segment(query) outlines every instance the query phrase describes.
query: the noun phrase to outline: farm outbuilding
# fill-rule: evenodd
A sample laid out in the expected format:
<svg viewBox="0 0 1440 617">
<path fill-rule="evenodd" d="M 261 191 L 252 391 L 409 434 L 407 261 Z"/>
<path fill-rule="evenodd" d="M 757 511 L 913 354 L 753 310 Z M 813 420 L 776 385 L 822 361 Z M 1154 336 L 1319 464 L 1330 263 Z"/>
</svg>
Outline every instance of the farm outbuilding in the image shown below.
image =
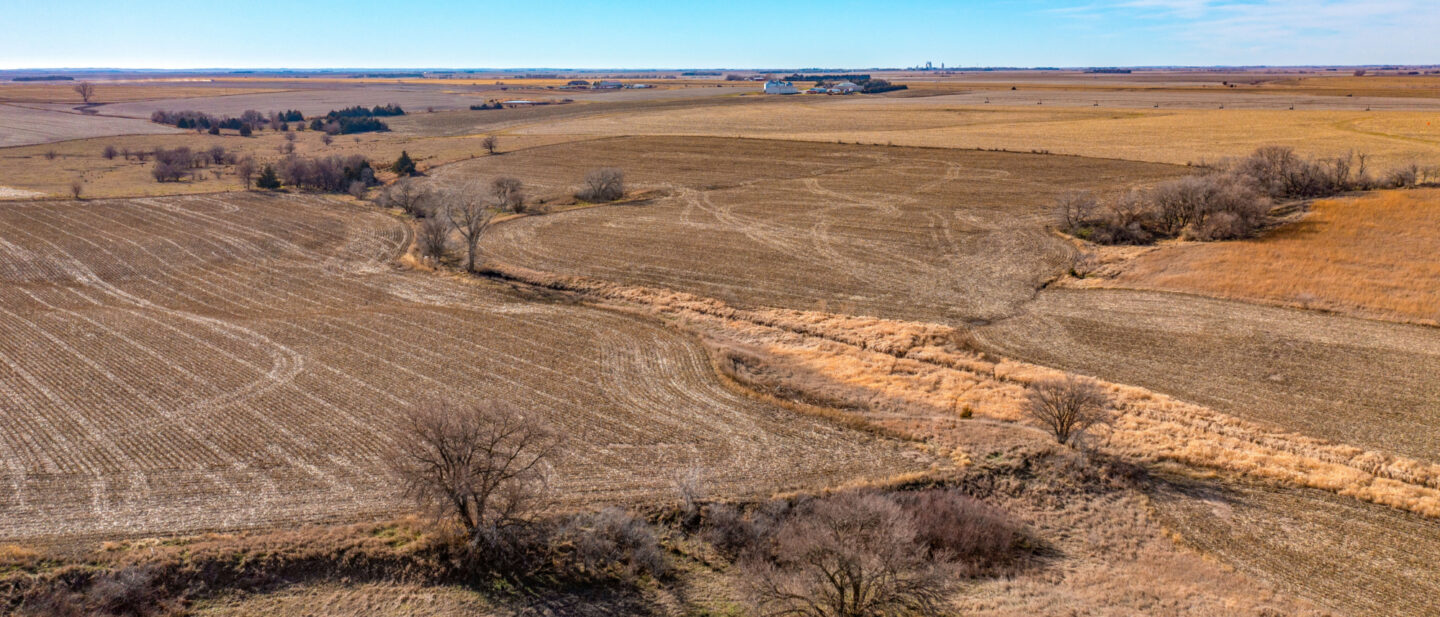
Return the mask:
<svg viewBox="0 0 1440 617">
<path fill-rule="evenodd" d="M 799 90 L 792 83 L 784 81 L 767 81 L 764 87 L 765 94 L 798 94 Z"/>
</svg>

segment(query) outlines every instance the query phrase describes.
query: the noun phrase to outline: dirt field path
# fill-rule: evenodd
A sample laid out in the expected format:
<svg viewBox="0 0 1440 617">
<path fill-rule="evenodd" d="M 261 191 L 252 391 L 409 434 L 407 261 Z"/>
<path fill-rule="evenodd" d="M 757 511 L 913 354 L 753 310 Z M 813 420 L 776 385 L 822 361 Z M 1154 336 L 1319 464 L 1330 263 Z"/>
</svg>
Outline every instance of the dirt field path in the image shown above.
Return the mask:
<svg viewBox="0 0 1440 617">
<path fill-rule="evenodd" d="M 388 264 L 408 241 L 408 228 L 387 217 L 311 198 L 235 194 L 139 200 L 15 203 L 0 210 L 0 422 L 0 539 L 177 533 L 393 514 L 397 505 L 382 476 L 397 409 L 425 393 L 440 393 L 464 399 L 503 398 L 541 413 L 577 439 L 559 468 L 561 490 L 578 501 L 651 499 L 667 495 L 671 477 L 682 468 L 702 466 L 718 490 L 752 494 L 923 468 L 907 450 L 740 397 L 719 383 L 704 352 L 686 337 L 636 318 L 601 310 L 527 300 L 497 288 L 396 271 Z"/>
</svg>

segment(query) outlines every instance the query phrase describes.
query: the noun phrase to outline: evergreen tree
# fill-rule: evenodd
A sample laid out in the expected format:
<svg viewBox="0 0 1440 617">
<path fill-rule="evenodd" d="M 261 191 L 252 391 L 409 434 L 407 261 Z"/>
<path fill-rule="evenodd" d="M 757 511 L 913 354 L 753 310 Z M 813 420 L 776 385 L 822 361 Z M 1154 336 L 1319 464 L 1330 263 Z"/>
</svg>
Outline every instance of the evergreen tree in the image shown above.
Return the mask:
<svg viewBox="0 0 1440 617">
<path fill-rule="evenodd" d="M 262 189 L 273 190 L 281 188 L 281 183 L 272 164 L 266 164 L 262 170 L 256 182 L 256 186 Z"/>
<path fill-rule="evenodd" d="M 406 151 L 402 151 L 400 157 L 392 164 L 391 168 L 397 175 L 404 176 L 413 176 L 417 174 L 417 170 L 415 164 Z"/>
</svg>

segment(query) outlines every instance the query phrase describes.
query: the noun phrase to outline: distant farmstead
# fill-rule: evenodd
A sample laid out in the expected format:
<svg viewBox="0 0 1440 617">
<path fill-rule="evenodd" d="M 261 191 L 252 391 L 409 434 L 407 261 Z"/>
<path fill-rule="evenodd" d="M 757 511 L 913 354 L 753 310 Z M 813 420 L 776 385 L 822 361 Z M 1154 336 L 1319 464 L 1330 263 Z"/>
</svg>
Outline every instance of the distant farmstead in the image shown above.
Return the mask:
<svg viewBox="0 0 1440 617">
<path fill-rule="evenodd" d="M 781 81 L 767 81 L 764 87 L 765 94 L 798 94 L 800 91 L 791 82 Z"/>
</svg>

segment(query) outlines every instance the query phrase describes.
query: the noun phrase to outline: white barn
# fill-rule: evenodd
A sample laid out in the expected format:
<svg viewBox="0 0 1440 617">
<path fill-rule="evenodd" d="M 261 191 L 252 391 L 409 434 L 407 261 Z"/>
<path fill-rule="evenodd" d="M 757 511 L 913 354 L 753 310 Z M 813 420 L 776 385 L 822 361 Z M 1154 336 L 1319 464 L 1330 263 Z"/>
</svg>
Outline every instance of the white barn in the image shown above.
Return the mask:
<svg viewBox="0 0 1440 617">
<path fill-rule="evenodd" d="M 764 87 L 765 94 L 798 94 L 799 90 L 792 83 L 783 81 L 767 81 Z"/>
</svg>

